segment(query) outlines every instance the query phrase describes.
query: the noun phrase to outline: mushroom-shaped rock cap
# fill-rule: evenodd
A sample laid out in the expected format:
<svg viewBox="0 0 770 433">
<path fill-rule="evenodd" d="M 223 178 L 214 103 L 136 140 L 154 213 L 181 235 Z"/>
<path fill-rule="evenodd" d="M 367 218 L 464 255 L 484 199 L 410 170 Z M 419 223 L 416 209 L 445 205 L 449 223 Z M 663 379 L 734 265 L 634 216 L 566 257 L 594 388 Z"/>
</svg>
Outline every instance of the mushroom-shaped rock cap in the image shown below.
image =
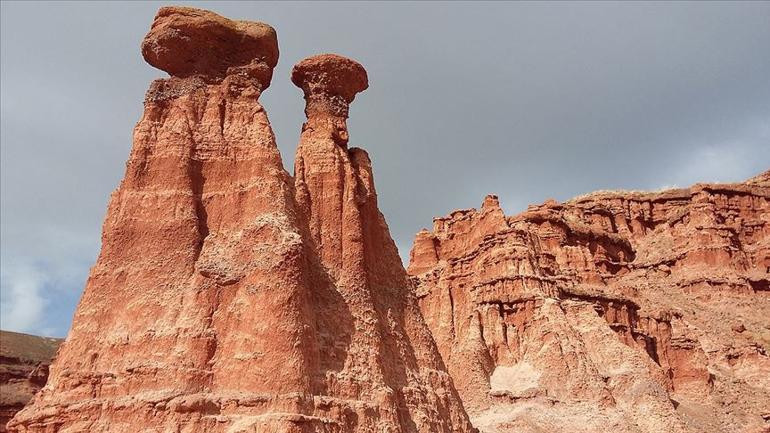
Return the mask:
<svg viewBox="0 0 770 433">
<path fill-rule="evenodd" d="M 145 37 L 142 44 L 142 54 L 146 61 L 153 66 L 167 72 L 171 75 L 182 78 L 195 75 L 216 79 L 224 77 L 230 67 L 251 66 L 261 70 L 260 76 L 267 74 L 267 85 L 277 63 L 279 54 L 276 32 L 272 27 L 264 23 L 247 21 L 234 21 L 206 10 L 184 7 L 163 7 L 158 12 L 149 32 Z"/>
<path fill-rule="evenodd" d="M 352 102 L 356 94 L 368 88 L 368 79 L 366 71 L 361 64 L 348 58 L 334 54 L 321 54 L 304 59 L 293 67 L 291 78 L 293 83 L 305 92 L 306 96 L 324 94 L 331 96 L 340 96 L 348 103 Z"/>
</svg>

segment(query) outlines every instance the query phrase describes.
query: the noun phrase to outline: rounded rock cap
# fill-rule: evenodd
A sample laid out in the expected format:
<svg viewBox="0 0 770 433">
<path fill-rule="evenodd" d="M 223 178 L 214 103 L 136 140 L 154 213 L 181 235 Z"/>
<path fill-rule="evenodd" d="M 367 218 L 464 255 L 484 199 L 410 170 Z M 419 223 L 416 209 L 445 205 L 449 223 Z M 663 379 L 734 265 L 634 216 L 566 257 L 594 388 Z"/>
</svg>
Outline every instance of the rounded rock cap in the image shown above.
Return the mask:
<svg viewBox="0 0 770 433">
<path fill-rule="evenodd" d="M 495 208 L 499 208 L 500 206 L 498 196 L 495 194 L 490 194 L 486 195 L 482 204 L 482 211 L 485 210 Z"/>
<path fill-rule="evenodd" d="M 186 7 L 163 7 L 158 12 L 148 33 L 143 40 L 141 49 L 144 59 L 151 65 L 168 73 L 172 76 L 183 78 L 198 75 L 206 78 L 217 79 L 224 77 L 229 68 L 253 66 L 263 78 L 267 74 L 265 88 L 269 83 L 273 68 L 277 65 L 279 53 L 276 31 L 267 24 L 259 22 L 231 20 L 209 11 Z"/>
<path fill-rule="evenodd" d="M 364 67 L 359 63 L 351 59 L 335 54 L 320 54 L 302 60 L 293 67 L 291 79 L 294 84 L 303 89 L 306 95 L 327 94 L 331 96 L 340 96 L 348 103 L 352 102 L 356 94 L 368 88 L 368 78 Z"/>
</svg>

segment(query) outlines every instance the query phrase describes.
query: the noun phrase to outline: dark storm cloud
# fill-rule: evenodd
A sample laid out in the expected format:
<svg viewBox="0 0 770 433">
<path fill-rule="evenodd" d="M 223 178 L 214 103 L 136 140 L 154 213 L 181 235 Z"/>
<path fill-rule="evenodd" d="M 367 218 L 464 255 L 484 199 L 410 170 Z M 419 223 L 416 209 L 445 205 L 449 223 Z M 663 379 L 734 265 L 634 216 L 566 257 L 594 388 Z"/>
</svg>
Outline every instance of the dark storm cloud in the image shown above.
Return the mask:
<svg viewBox="0 0 770 433">
<path fill-rule="evenodd" d="M 703 181 L 739 181 L 770 167 L 770 3 L 379 3 L 235 3 L 196 4 L 230 17 L 266 21 L 278 30 L 281 57 L 271 88 L 261 97 L 275 130 L 286 167 L 290 171 L 303 117 L 302 93 L 287 80 L 291 66 L 304 57 L 321 52 L 336 52 L 359 60 L 369 71 L 371 87 L 352 104 L 351 145 L 367 148 L 373 160 L 381 206 L 403 255 L 407 255 L 414 232 L 455 208 L 478 207 L 485 193 L 496 192 L 509 214 L 551 197 L 561 200 L 596 189 L 654 189 Z M 1 142 L 2 328 L 63 335 L 98 249 L 101 224 L 109 196 L 120 181 L 131 143 L 131 129 L 141 114 L 143 93 L 151 79 L 165 75 L 142 62 L 138 47 L 160 3 L 6 3 L 2 3 L 2 119 Z"/>
</svg>

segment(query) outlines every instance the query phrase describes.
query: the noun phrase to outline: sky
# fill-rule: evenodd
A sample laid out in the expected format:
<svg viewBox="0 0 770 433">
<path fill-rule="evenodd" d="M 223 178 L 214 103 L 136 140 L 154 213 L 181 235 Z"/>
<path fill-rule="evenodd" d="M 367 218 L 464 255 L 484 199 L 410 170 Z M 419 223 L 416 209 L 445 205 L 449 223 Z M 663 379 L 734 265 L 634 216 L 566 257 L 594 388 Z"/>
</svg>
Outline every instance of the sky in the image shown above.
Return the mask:
<svg viewBox="0 0 770 433">
<path fill-rule="evenodd" d="M 330 51 L 358 60 L 368 70 L 370 89 L 358 95 L 350 110 L 350 145 L 365 148 L 372 158 L 380 206 L 403 257 L 407 259 L 414 233 L 455 209 L 478 207 L 487 193 L 498 193 L 503 209 L 511 215 L 550 198 L 562 201 L 598 189 L 654 190 L 697 183 L 742 181 L 770 167 L 770 2 L 597 3 L 406 3 L 287 3 L 188 3 L 232 18 L 265 21 L 277 30 L 281 54 L 272 85 L 260 98 L 270 117 L 286 169 L 290 172 L 304 116 L 302 93 L 288 80 L 292 65 L 307 56 Z M 143 96 L 151 80 L 167 75 L 142 61 L 139 45 L 161 3 L 21 3 L 1 2 L 0 19 L 0 319 L 1 329 L 64 337 L 100 246 L 101 225 L 110 195 L 123 176 L 133 128 L 141 116 Z"/>
</svg>

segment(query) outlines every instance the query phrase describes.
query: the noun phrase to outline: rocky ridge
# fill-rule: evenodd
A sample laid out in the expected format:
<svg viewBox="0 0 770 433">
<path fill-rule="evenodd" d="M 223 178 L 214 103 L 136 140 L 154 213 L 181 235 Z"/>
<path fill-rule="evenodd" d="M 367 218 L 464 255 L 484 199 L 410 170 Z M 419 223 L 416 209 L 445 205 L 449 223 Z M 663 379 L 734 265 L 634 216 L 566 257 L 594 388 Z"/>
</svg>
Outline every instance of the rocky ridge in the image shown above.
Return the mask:
<svg viewBox="0 0 770 433">
<path fill-rule="evenodd" d="M 434 220 L 433 230 L 420 232 L 415 240 L 408 269 L 425 317 L 475 425 L 483 431 L 550 432 L 610 430 L 628 432 L 770 432 L 770 356 L 770 323 L 764 313 L 770 304 L 770 171 L 740 184 L 706 184 L 655 193 L 627 192 L 596 192 L 562 203 L 551 200 L 515 216 L 504 215 L 495 196 L 486 197 L 481 209 L 460 210 Z"/>
<path fill-rule="evenodd" d="M 347 148 L 346 113 L 355 93 L 366 89 L 367 74 L 358 62 L 328 54 L 307 59 L 296 66 L 291 79 L 305 91 L 308 119 L 302 130 L 294 179 L 285 172 L 267 115 L 257 98 L 269 86 L 279 53 L 275 31 L 266 24 L 229 20 L 207 11 L 176 7 L 160 9 L 141 49 L 147 62 L 169 73 L 171 77 L 154 81 L 146 94 L 144 114 L 136 127 L 125 177 L 112 196 L 103 229 L 102 250 L 88 280 L 71 329 L 52 367 L 48 383 L 8 425 L 12 432 L 371 432 L 469 432 L 473 430 L 409 287 L 407 277 L 377 205 L 370 163 L 364 150 Z"/>
</svg>

